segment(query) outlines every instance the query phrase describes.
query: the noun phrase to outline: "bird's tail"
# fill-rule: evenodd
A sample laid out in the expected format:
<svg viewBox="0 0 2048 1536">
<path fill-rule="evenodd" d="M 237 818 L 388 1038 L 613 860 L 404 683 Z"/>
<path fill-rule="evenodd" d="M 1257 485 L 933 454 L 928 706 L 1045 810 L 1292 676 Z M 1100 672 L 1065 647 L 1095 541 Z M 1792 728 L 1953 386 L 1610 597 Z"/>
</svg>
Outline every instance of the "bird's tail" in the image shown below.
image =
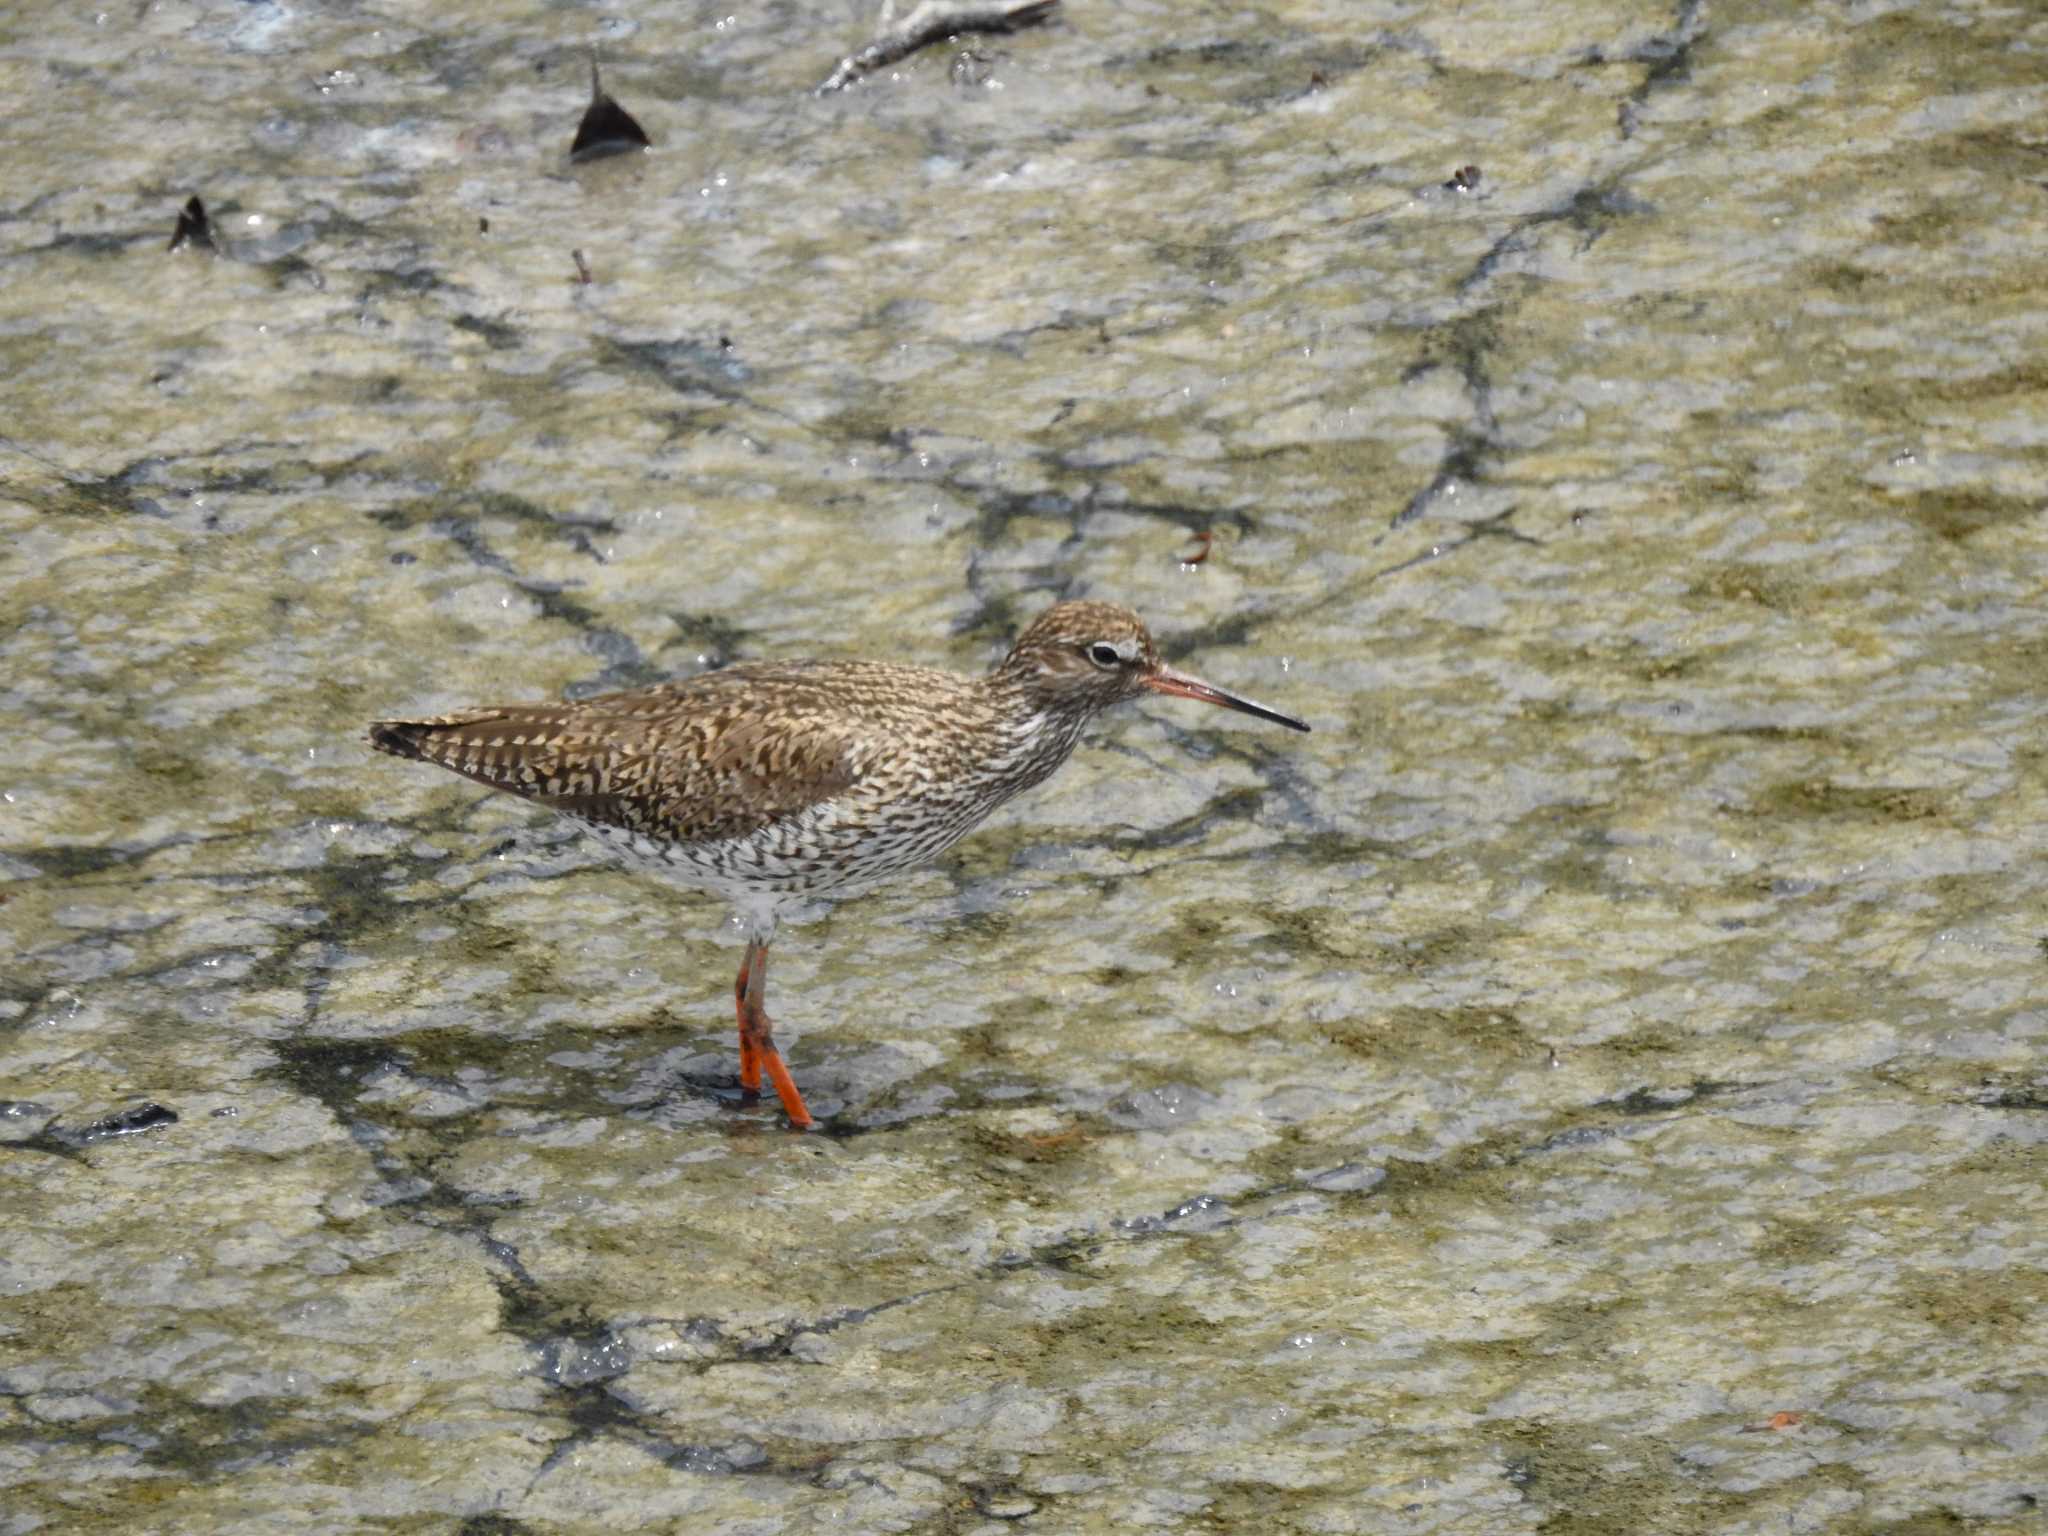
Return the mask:
<svg viewBox="0 0 2048 1536">
<path fill-rule="evenodd" d="M 372 721 L 366 738 L 374 749 L 392 756 L 437 765 L 483 784 L 531 798 L 558 792 L 568 777 L 561 737 L 573 711 L 567 706 L 536 705 L 473 708 L 437 717 Z"/>
<path fill-rule="evenodd" d="M 370 723 L 367 739 L 372 747 L 383 753 L 408 760 L 431 761 L 424 743 L 436 724 L 430 721 L 380 720 Z"/>
<path fill-rule="evenodd" d="M 439 765 L 496 785 L 514 777 L 528 741 L 540 733 L 522 716 L 547 712 L 484 706 L 435 717 L 371 721 L 366 739 L 374 749 L 395 757 Z"/>
</svg>

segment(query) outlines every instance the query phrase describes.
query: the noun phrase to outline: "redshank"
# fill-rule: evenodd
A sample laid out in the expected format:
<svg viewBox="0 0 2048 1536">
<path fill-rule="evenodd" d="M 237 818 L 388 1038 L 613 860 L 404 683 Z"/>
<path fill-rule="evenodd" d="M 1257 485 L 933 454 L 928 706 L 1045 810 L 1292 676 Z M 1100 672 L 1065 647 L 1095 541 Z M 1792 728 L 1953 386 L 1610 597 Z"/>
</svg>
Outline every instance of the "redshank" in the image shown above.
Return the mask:
<svg viewBox="0 0 2048 1536">
<path fill-rule="evenodd" d="M 841 897 L 936 858 L 1006 800 L 1050 777 L 1071 754 L 1086 723 L 1106 708 L 1148 691 L 1218 705 L 1305 732 L 1308 724 L 1164 665 L 1139 617 L 1119 605 L 1067 600 L 1041 614 L 992 672 L 976 677 L 893 661 L 752 662 L 674 682 L 566 703 L 478 707 L 428 719 L 374 721 L 368 739 L 380 752 L 431 763 L 572 817 L 629 857 L 683 885 L 725 896 L 744 922 L 748 941 L 735 986 L 741 1087 L 755 1097 L 765 1071 L 792 1125 L 803 1130 L 815 1123 L 773 1041 L 765 1005 L 766 955 L 781 915 L 810 901 Z"/>
</svg>

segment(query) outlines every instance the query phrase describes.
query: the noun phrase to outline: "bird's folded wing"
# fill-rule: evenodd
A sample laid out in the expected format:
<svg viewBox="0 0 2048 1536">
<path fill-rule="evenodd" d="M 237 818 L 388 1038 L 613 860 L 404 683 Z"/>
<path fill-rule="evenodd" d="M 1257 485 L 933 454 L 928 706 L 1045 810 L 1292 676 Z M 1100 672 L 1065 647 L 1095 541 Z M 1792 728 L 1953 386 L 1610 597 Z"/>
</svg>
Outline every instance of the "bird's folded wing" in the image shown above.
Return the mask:
<svg viewBox="0 0 2048 1536">
<path fill-rule="evenodd" d="M 370 728 L 371 745 L 392 755 L 429 762 L 481 783 L 576 817 L 687 843 L 742 837 L 844 792 L 858 782 L 861 742 L 845 720 L 786 712 L 769 719 L 726 710 L 617 714 L 572 704 L 477 708 L 429 719 L 379 721 Z"/>
</svg>

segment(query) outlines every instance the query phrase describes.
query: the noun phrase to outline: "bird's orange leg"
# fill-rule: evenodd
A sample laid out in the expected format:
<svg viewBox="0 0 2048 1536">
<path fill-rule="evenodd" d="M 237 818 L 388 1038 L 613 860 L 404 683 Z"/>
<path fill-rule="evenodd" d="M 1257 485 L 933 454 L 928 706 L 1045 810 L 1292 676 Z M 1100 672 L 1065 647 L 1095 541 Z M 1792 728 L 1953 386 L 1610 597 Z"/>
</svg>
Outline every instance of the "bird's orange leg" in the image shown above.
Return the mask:
<svg viewBox="0 0 2048 1536">
<path fill-rule="evenodd" d="M 748 981 L 754 958 L 755 942 L 750 939 L 735 985 L 735 1001 L 739 1040 L 740 1082 L 743 1091 L 749 1096 L 758 1095 L 761 1084 L 761 1069 L 758 1049 L 748 1027 Z"/>
<path fill-rule="evenodd" d="M 753 1086 L 758 1087 L 759 1073 L 764 1068 L 794 1129 L 808 1129 L 815 1123 L 772 1040 L 772 1027 L 765 1010 L 766 944 L 756 941 L 750 945 L 743 980 L 741 1016 L 743 1085 L 749 1059 L 756 1074 Z"/>
</svg>

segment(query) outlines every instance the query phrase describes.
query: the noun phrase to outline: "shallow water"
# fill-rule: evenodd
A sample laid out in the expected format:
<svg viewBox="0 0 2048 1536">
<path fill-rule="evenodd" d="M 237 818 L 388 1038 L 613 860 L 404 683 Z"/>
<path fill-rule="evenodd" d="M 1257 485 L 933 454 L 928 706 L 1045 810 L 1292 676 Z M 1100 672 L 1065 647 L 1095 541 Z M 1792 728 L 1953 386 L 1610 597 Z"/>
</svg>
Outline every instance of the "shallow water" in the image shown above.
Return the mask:
<svg viewBox="0 0 2048 1536">
<path fill-rule="evenodd" d="M 8 174 L 0 204 L 0 878 L 0 1530 L 1687 1531 L 2036 1530 L 2048 1488 L 2042 664 L 2048 653 L 2048 446 L 2040 253 L 2048 239 L 2048 22 L 2026 7 L 1281 4 L 1071 4 L 1050 27 L 927 53 L 840 97 L 806 93 L 864 34 L 855 6 L 325 8 L 161 3 L 99 14 L 39 6 L 0 19 Z M 942 863 L 778 941 L 769 1002 L 824 1135 L 733 1098 L 732 930 L 523 807 L 363 747 L 371 715 L 596 691 L 747 657 L 863 653 L 976 669 L 1057 594 L 1136 606 L 1179 663 L 1316 722 L 1308 738 L 1163 700 L 1104 722 L 1074 762 Z M 591 43 L 653 152 L 569 167 Z M 190 194 L 205 196 L 227 254 L 162 249 Z"/>
</svg>

